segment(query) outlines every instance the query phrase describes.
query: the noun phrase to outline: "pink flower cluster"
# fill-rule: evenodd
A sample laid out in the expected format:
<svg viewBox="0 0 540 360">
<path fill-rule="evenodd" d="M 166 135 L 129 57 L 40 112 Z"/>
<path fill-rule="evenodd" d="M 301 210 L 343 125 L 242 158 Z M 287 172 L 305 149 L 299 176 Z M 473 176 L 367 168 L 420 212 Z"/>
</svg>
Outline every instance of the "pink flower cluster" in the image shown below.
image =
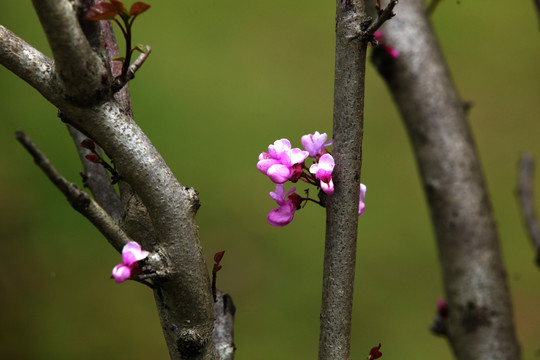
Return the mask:
<svg viewBox="0 0 540 360">
<path fill-rule="evenodd" d="M 123 247 L 122 254 L 122 262 L 113 268 L 112 272 L 112 276 L 116 283 L 121 283 L 131 278 L 134 273 L 138 268 L 138 261 L 145 259 L 149 254 L 149 252 L 142 250 L 141 246 L 136 242 L 133 241 L 128 243 Z"/>
<path fill-rule="evenodd" d="M 302 136 L 301 140 L 304 150 L 297 148 L 292 148 L 289 139 L 279 139 L 268 147 L 268 152 L 260 153 L 257 168 L 266 175 L 276 184 L 275 191 L 270 193 L 270 197 L 276 201 L 279 207 L 270 211 L 267 220 L 270 225 L 281 227 L 287 225 L 293 220 L 295 211 L 301 208 L 302 201 L 311 201 L 321 204 L 320 202 L 308 197 L 304 198 L 295 193 L 296 187 L 285 193 L 284 183 L 288 181 L 295 183 L 300 180 L 318 187 L 330 197 L 334 192 L 334 184 L 332 178 L 332 174 L 335 164 L 333 157 L 325 148 L 332 144 L 332 140 L 327 142 L 327 134 L 317 132 Z M 359 206 L 359 215 L 363 215 L 365 208 L 364 200 L 366 189 L 365 185 L 361 184 L 361 190 Z M 309 157 L 313 158 L 313 163 L 308 169 L 304 161 Z"/>
</svg>

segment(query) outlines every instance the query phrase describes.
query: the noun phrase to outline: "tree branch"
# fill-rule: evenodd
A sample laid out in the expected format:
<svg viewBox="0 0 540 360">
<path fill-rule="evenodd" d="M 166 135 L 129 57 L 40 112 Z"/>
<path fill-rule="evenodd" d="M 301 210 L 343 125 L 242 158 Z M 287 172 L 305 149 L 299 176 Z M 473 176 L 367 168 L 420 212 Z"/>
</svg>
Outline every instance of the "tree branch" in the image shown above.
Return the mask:
<svg viewBox="0 0 540 360">
<path fill-rule="evenodd" d="M 0 63 L 16 75 L 33 87 L 47 99 L 53 103 L 60 102 L 59 85 L 56 79 L 55 65 L 52 60 L 34 48 L 5 27 L 0 24 Z"/>
<path fill-rule="evenodd" d="M 107 239 L 116 250 L 120 252 L 125 244 L 132 241 L 124 232 L 107 212 L 85 192 L 80 189 L 75 185 L 67 181 L 54 167 L 45 155 L 32 141 L 26 134 L 18 130 L 15 134 L 17 139 L 33 157 L 35 162 L 51 181 L 66 197 L 73 208 L 87 218 Z"/>
<path fill-rule="evenodd" d="M 33 4 L 46 35 L 54 57 L 58 77 L 65 91 L 65 95 L 72 102 L 82 106 L 98 103 L 110 92 L 110 82 L 112 81 L 108 67 L 104 60 L 95 53 L 81 28 L 73 3 L 69 1 L 45 0 L 32 0 Z"/>
<path fill-rule="evenodd" d="M 155 237 L 142 239 L 140 245 L 152 252 L 163 268 L 164 276 L 154 279 L 154 294 L 171 359 L 210 359 L 215 357 L 216 350 L 213 346 L 212 333 L 214 317 L 214 305 L 209 278 L 195 220 L 195 216 L 199 203 L 196 191 L 180 184 L 150 141 L 132 119 L 124 104 L 120 104 L 114 99 L 111 89 L 112 78 L 106 60 L 95 53 L 78 24 L 76 15 L 70 1 L 34 0 L 34 5 L 45 30 L 55 58 L 60 87 L 51 88 L 55 93 L 45 95 L 75 128 L 91 138 L 109 155 L 122 179 L 130 186 L 148 211 L 151 222 L 155 229 Z M 17 55 L 11 54 L 2 58 L 15 59 Z M 28 65 L 15 65 L 16 70 Z M 25 55 L 22 60 L 28 60 L 29 55 Z"/>
<path fill-rule="evenodd" d="M 522 154 L 519 169 L 518 199 L 520 203 L 524 223 L 532 243 L 536 250 L 536 263 L 540 268 L 540 228 L 536 216 L 536 212 L 534 204 L 533 187 L 534 164 L 534 160 L 531 154 Z"/>
<path fill-rule="evenodd" d="M 520 351 L 515 332 L 508 286 L 501 256 L 498 236 L 480 164 L 463 106 L 452 81 L 438 43 L 425 12 L 423 0 L 408 0 L 401 5 L 399 15 L 382 30 L 388 44 L 396 48 L 401 55 L 396 59 L 379 52 L 373 55 L 384 59 L 373 59 L 385 79 L 400 110 L 413 146 L 429 205 L 439 251 L 447 303 L 449 308 L 448 327 L 448 338 L 457 359 L 520 359 Z"/>
<path fill-rule="evenodd" d="M 320 324 L 319 359 L 349 359 L 354 275 L 355 269 L 358 214 L 362 152 L 364 93 L 365 61 L 367 43 L 361 37 L 351 38 L 350 29 L 361 28 L 361 21 L 366 17 L 364 1 L 336 0 L 336 57 L 335 64 L 333 146 L 332 155 L 336 163 L 332 176 L 335 186 L 335 192 L 327 200 L 327 220 L 323 280 L 322 302 Z"/>
<path fill-rule="evenodd" d="M 89 138 L 76 129 L 69 125 L 67 125 L 68 130 L 78 150 L 80 160 L 83 166 L 84 171 L 83 175 L 84 179 L 84 185 L 88 187 L 92 193 L 96 201 L 114 220 L 117 224 L 119 222 L 122 212 L 122 208 L 120 200 L 113 186 L 111 185 L 110 176 L 104 167 L 100 164 L 89 161 L 84 157 L 91 153 L 88 149 L 81 146 L 82 141 L 89 139 Z M 98 147 L 95 152 L 101 153 Z"/>
</svg>

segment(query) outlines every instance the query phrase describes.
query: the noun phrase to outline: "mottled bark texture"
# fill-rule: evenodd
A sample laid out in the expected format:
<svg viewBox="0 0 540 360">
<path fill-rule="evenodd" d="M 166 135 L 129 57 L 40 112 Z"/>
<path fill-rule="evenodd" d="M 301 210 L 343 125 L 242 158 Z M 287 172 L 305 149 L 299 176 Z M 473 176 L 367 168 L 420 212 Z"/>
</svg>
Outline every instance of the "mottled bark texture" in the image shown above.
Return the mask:
<svg viewBox="0 0 540 360">
<path fill-rule="evenodd" d="M 540 227 L 536 215 L 536 209 L 534 203 L 534 193 L 533 189 L 534 179 L 534 160 L 531 154 L 527 153 L 521 155 L 519 169 L 518 198 L 522 214 L 523 221 L 536 252 L 536 257 L 535 262 L 540 268 Z"/>
<path fill-rule="evenodd" d="M 366 55 L 366 43 L 358 33 L 365 18 L 365 6 L 363 1 L 336 0 L 336 42 L 333 127 L 333 146 L 332 153 L 336 164 L 332 175 L 335 186 L 335 193 L 327 199 L 327 215 L 324 266 L 322 301 L 320 325 L 319 359 L 350 359 L 350 338 L 356 251 L 359 197 L 362 151 L 364 92 L 365 61 Z"/>
<path fill-rule="evenodd" d="M 212 338 L 214 315 L 214 305 L 209 278 L 199 238 L 195 217 L 199 204 L 197 192 L 180 184 L 150 141 L 133 120 L 125 104 L 120 104 L 114 97 L 112 87 L 114 80 L 98 30 L 99 26 L 81 20 L 81 11 L 89 2 L 47 0 L 34 0 L 33 4 L 44 29 L 54 57 L 54 62 L 4 28 L 0 26 L 0 62 L 35 88 L 61 112 L 63 118 L 73 127 L 96 142 L 114 162 L 119 175 L 141 202 L 155 231 L 155 237 L 138 239 L 143 247 L 152 253 L 148 261 L 159 276 L 154 278 L 154 294 L 171 359 L 213 359 L 217 357 Z"/>
<path fill-rule="evenodd" d="M 374 59 L 400 110 L 412 143 L 430 210 L 437 241 L 446 297 L 449 307 L 448 338 L 455 355 L 459 360 L 520 359 L 520 349 L 516 339 L 511 304 L 505 271 L 502 261 L 498 235 L 477 153 L 462 102 L 452 81 L 433 30 L 426 15 L 423 0 L 408 0 L 400 3 L 398 15 L 382 28 L 387 43 L 399 51 L 400 57 L 394 60 L 383 51 L 374 51 Z"/>
</svg>

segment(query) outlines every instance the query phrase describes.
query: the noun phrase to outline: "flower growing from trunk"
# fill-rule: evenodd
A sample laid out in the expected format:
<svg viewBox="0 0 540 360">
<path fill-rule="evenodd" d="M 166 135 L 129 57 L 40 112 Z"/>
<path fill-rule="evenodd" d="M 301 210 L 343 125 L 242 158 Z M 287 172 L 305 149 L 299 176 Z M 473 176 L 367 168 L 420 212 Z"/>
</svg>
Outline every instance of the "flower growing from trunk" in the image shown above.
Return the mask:
<svg viewBox="0 0 540 360">
<path fill-rule="evenodd" d="M 310 168 L 310 172 L 316 175 L 316 178 L 320 180 L 320 185 L 322 190 L 328 195 L 332 195 L 334 191 L 334 185 L 332 179 L 332 174 L 335 164 L 333 157 L 328 153 L 321 156 L 318 163 L 313 164 Z"/>
<path fill-rule="evenodd" d="M 123 247 L 122 254 L 122 262 L 113 268 L 112 275 L 116 283 L 121 283 L 131 278 L 135 271 L 138 267 L 138 261 L 145 259 L 149 254 L 149 252 L 142 250 L 141 246 L 136 242 L 133 241 L 128 243 Z"/>
<path fill-rule="evenodd" d="M 327 140 L 327 133 L 320 134 L 317 130 L 314 134 L 310 134 L 302 136 L 301 141 L 304 148 L 309 154 L 309 156 L 316 159 L 320 155 L 327 152 L 324 148 L 332 144 L 332 139 L 327 143 L 324 142 Z"/>
<path fill-rule="evenodd" d="M 361 183 L 360 186 L 360 193 L 359 206 L 359 210 L 358 215 L 361 216 L 365 211 L 365 204 L 364 202 L 366 194 L 367 189 L 366 185 L 365 185 Z"/>
<path fill-rule="evenodd" d="M 292 149 L 289 140 L 285 139 L 276 140 L 273 145 L 269 145 L 268 149 L 268 153 L 264 152 L 259 155 L 259 160 L 257 167 L 260 171 L 269 177 L 275 184 L 281 184 L 291 179 L 298 172 L 298 168 L 297 164 L 302 164 L 309 154 L 307 151 L 303 151 L 298 148 Z"/>
<path fill-rule="evenodd" d="M 284 226 L 290 223 L 293 219 L 295 211 L 299 209 L 302 199 L 299 195 L 294 192 L 297 188 L 293 188 L 285 194 L 283 184 L 277 184 L 274 192 L 269 193 L 272 198 L 278 203 L 279 207 L 270 211 L 267 217 L 268 223 L 273 226 L 280 227 Z"/>
<path fill-rule="evenodd" d="M 270 192 L 270 196 L 278 203 L 279 207 L 270 211 L 267 217 L 267 221 L 271 225 L 281 227 L 287 225 L 293 220 L 295 212 L 302 207 L 303 202 L 312 201 L 324 207 L 324 199 L 319 195 L 320 201 L 309 197 L 309 193 L 306 189 L 306 198 L 294 193 L 296 187 L 285 193 L 283 184 L 288 181 L 295 183 L 300 180 L 320 188 L 328 197 L 334 193 L 334 186 L 332 175 L 335 164 L 333 157 L 325 148 L 332 144 L 332 140 L 327 142 L 327 134 L 316 131 L 314 134 L 303 135 L 301 139 L 304 150 L 297 148 L 292 148 L 288 139 L 277 140 L 268 147 L 268 152 L 260 153 L 257 168 L 277 184 L 274 192 Z M 358 216 L 362 215 L 365 210 L 365 202 L 366 186 L 360 183 L 360 190 Z M 308 156 L 313 159 L 313 163 L 309 168 L 305 165 L 305 161 Z"/>
</svg>

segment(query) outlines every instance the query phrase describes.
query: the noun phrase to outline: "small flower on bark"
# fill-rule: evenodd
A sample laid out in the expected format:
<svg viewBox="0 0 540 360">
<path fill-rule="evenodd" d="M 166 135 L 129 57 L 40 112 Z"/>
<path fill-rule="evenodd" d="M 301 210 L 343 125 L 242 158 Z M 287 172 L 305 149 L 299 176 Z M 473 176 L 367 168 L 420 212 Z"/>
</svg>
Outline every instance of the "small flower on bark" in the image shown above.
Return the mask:
<svg viewBox="0 0 540 360">
<path fill-rule="evenodd" d="M 270 192 L 270 196 L 278 203 L 279 207 L 270 211 L 267 217 L 267 220 L 270 225 L 278 227 L 282 227 L 288 224 L 293 220 L 295 211 L 299 209 L 302 198 L 294 192 L 297 188 L 293 188 L 286 193 L 284 191 L 284 184 L 277 184 L 274 192 Z"/>
<path fill-rule="evenodd" d="M 327 151 L 323 148 L 332 144 L 332 139 L 327 143 L 324 142 L 327 140 L 327 133 L 320 134 L 317 130 L 314 134 L 310 134 L 302 136 L 301 141 L 304 148 L 309 154 L 309 156 L 316 159 L 320 155 Z"/>
<path fill-rule="evenodd" d="M 391 58 L 395 59 L 399 57 L 399 53 L 395 48 L 390 45 L 387 44 L 383 33 L 379 30 L 376 30 L 374 34 L 375 39 L 379 42 L 379 46 L 381 46 L 385 53 L 391 57 Z"/>
<path fill-rule="evenodd" d="M 149 252 L 142 250 L 141 246 L 136 242 L 133 241 L 128 243 L 123 247 L 122 254 L 122 262 L 113 268 L 112 275 L 116 283 L 121 283 L 131 278 L 135 271 L 138 267 L 138 261 L 145 259 L 149 254 Z"/>
<path fill-rule="evenodd" d="M 289 180 L 297 174 L 298 170 L 297 164 L 302 164 L 309 154 L 307 151 L 303 151 L 298 148 L 292 149 L 289 140 L 285 139 L 276 140 L 273 145 L 269 145 L 268 152 L 264 152 L 259 155 L 259 160 L 257 167 L 260 171 L 269 177 L 275 184 L 281 184 Z"/>
<path fill-rule="evenodd" d="M 318 163 L 313 164 L 310 168 L 310 172 L 316 175 L 316 178 L 320 180 L 320 185 L 322 190 L 328 195 L 332 195 L 334 191 L 334 185 L 332 179 L 332 174 L 335 163 L 333 157 L 329 154 L 323 154 L 320 158 Z"/>
<path fill-rule="evenodd" d="M 365 185 L 361 183 L 360 186 L 360 193 L 359 206 L 359 210 L 358 215 L 361 216 L 365 211 L 365 204 L 364 202 L 366 194 L 367 189 L 366 185 Z"/>
</svg>

